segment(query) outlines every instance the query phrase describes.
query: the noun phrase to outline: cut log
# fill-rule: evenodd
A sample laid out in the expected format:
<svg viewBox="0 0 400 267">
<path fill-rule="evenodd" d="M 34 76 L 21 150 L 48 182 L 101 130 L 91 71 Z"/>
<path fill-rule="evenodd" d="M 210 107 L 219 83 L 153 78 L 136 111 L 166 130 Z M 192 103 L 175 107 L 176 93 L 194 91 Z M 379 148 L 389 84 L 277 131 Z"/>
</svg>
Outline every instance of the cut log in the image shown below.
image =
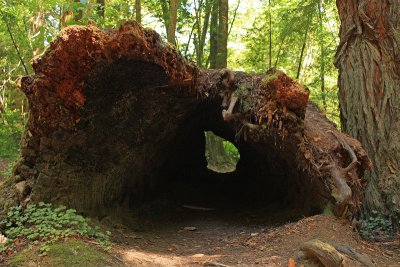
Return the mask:
<svg viewBox="0 0 400 267">
<path fill-rule="evenodd" d="M 320 211 L 329 203 L 333 204 L 338 215 L 351 218 L 359 208 L 363 194 L 363 174 L 371 164 L 359 142 L 337 131 L 334 125 L 308 101 L 309 90 L 278 70 L 272 69 L 263 74 L 254 74 L 225 70 L 205 70 L 186 60 L 154 31 L 143 28 L 134 21 L 123 25 L 117 30 L 101 30 L 95 27 L 72 26 L 65 29 L 60 37 L 53 41 L 44 55 L 32 61 L 35 75 L 22 78 L 22 89 L 29 101 L 30 115 L 22 147 L 21 157 L 13 172 L 33 188 L 27 198 L 66 204 L 91 215 L 100 216 L 114 205 L 129 205 L 148 194 L 165 190 L 173 181 L 199 180 L 207 174 L 204 146 L 204 131 L 211 130 L 236 145 L 241 155 L 233 180 L 238 183 L 241 192 L 235 191 L 232 195 L 258 190 L 265 199 L 282 198 L 282 203 L 300 206 L 306 215 Z"/>
</svg>

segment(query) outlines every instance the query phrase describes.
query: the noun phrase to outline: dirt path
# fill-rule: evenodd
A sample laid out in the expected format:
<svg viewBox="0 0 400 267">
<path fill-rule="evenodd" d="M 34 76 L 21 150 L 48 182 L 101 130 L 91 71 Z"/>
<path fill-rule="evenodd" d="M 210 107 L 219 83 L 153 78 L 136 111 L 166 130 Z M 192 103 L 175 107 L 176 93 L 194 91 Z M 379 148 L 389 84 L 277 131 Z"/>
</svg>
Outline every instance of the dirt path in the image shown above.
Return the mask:
<svg viewBox="0 0 400 267">
<path fill-rule="evenodd" d="M 398 242 L 391 243 L 385 248 L 379 245 L 371 244 L 364 241 L 356 234 L 346 222 L 329 216 L 319 215 L 303 219 L 297 222 L 274 227 L 274 218 L 263 217 L 261 212 L 245 213 L 224 213 L 197 211 L 186 211 L 182 213 L 177 213 L 175 217 L 168 218 L 159 216 L 157 220 L 148 220 L 134 229 L 119 229 L 115 239 L 117 243 L 112 252 L 128 266 L 288 266 L 289 257 L 294 257 L 295 253 L 304 242 L 317 238 L 321 240 L 341 244 L 346 244 L 369 256 L 377 266 L 400 266 L 400 248 Z M 289 214 L 281 213 L 278 217 L 286 216 Z"/>
</svg>

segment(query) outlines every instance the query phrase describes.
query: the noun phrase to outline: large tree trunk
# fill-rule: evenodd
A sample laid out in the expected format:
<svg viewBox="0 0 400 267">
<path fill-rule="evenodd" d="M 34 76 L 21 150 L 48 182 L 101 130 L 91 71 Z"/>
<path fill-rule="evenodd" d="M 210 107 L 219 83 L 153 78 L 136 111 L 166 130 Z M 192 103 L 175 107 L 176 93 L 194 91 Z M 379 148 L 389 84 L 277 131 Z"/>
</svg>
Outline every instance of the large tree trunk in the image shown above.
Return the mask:
<svg viewBox="0 0 400 267">
<path fill-rule="evenodd" d="M 358 0 L 352 1 L 338 0 L 337 4 L 341 21 L 340 39 L 341 39 L 336 58 L 336 65 L 340 70 L 339 85 L 339 95 L 342 129 L 349 134 L 361 141 L 373 163 L 374 167 L 367 175 L 368 182 L 364 206 L 367 213 L 373 210 L 384 212 L 388 210 L 400 216 L 400 141 L 399 137 L 400 127 L 400 115 L 399 111 L 400 95 L 400 27 L 400 2 L 387 0 L 377 1 Z"/>
<path fill-rule="evenodd" d="M 358 141 L 336 131 L 332 123 L 312 105 L 307 105 L 309 90 L 277 70 L 272 70 L 260 75 L 222 70 L 203 70 L 184 60 L 180 54 L 164 43 L 156 32 L 142 29 L 136 22 L 123 24 L 118 30 L 105 31 L 92 27 L 73 26 L 65 29 L 61 37 L 54 41 L 43 56 L 32 61 L 36 75 L 22 78 L 22 89 L 28 98 L 31 111 L 23 144 L 21 158 L 13 170 L 19 202 L 41 200 L 67 204 L 91 215 L 103 216 L 107 210 L 119 206 L 132 205 L 155 194 L 176 195 L 177 185 L 186 184 L 190 189 L 182 191 L 189 198 L 198 191 L 200 184 L 218 196 L 230 194 L 233 206 L 235 201 L 262 200 L 268 202 L 277 201 L 285 207 L 302 208 L 304 216 L 320 211 L 331 202 L 337 215 L 351 217 L 358 210 L 362 195 L 362 178 L 364 171 L 370 167 L 370 162 Z M 241 155 L 236 171 L 228 176 L 212 175 L 206 168 L 204 131 L 213 131 L 236 145 Z M 239 99 L 230 117 L 220 105 L 229 97 L 231 91 Z"/>
</svg>

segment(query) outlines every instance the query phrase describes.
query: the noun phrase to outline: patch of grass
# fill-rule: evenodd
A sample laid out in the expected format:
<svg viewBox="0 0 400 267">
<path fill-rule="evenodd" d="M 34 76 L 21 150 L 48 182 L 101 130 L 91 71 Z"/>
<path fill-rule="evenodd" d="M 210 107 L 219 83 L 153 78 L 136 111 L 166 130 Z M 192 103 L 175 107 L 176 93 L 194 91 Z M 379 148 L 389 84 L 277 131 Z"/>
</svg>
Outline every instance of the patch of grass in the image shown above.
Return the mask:
<svg viewBox="0 0 400 267">
<path fill-rule="evenodd" d="M 119 264 L 112 261 L 115 261 L 109 254 L 90 245 L 79 239 L 68 239 L 63 242 L 59 242 L 49 245 L 49 249 L 46 257 L 40 256 L 40 250 L 36 248 L 29 248 L 17 254 L 7 261 L 8 265 L 13 267 L 22 266 L 50 266 L 54 267 L 81 266 L 91 267 L 104 266 L 118 266 Z"/>
</svg>

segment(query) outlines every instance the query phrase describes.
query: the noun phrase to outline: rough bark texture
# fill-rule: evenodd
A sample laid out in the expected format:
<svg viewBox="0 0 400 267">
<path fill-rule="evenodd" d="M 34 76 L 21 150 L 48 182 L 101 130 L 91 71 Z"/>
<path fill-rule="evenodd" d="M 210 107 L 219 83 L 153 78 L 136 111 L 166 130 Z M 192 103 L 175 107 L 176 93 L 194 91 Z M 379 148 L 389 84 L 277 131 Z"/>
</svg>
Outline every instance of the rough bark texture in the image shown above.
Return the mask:
<svg viewBox="0 0 400 267">
<path fill-rule="evenodd" d="M 400 115 L 399 111 L 400 95 L 399 87 L 400 83 L 400 2 L 388 0 L 373 1 L 361 0 L 352 1 L 338 0 L 337 4 L 341 21 L 340 37 L 341 41 L 336 58 L 336 65 L 340 70 L 339 85 L 339 95 L 342 127 L 344 131 L 361 141 L 374 165 L 373 169 L 366 174 L 368 181 L 364 206 L 367 213 L 374 209 L 383 212 L 388 210 L 393 214 L 400 215 L 400 172 L 399 168 L 400 160 Z"/>
<path fill-rule="evenodd" d="M 362 196 L 362 175 L 371 165 L 358 141 L 336 131 L 334 126 L 312 105 L 307 105 L 309 92 L 307 88 L 298 84 L 281 72 L 271 69 L 267 73 L 258 75 L 222 70 L 203 70 L 186 61 L 154 31 L 141 28 L 135 21 L 121 25 L 119 30 L 104 31 L 93 27 L 72 26 L 65 29 L 61 37 L 54 41 L 43 56 L 33 61 L 35 75 L 23 78 L 22 88 L 29 101 L 31 111 L 26 135 L 22 147 L 21 159 L 15 167 L 14 172 L 19 201 L 42 200 L 66 204 L 91 215 L 103 216 L 107 210 L 119 205 L 129 206 L 144 198 L 162 194 L 177 196 L 176 189 L 183 184 L 187 189 L 180 192 L 186 197 L 193 197 L 200 186 L 208 187 L 210 196 L 227 197 L 229 193 L 233 201 L 271 201 L 278 200 L 282 205 L 302 208 L 305 215 L 321 211 L 327 204 L 332 203 L 338 215 L 351 217 L 358 210 Z M 204 131 L 213 131 L 236 145 L 241 155 L 236 171 L 228 178 L 208 171 L 204 153 L 205 145 Z M 223 120 L 221 102 L 231 91 L 239 98 L 230 121 Z M 352 163 L 354 156 L 358 162 Z"/>
</svg>

